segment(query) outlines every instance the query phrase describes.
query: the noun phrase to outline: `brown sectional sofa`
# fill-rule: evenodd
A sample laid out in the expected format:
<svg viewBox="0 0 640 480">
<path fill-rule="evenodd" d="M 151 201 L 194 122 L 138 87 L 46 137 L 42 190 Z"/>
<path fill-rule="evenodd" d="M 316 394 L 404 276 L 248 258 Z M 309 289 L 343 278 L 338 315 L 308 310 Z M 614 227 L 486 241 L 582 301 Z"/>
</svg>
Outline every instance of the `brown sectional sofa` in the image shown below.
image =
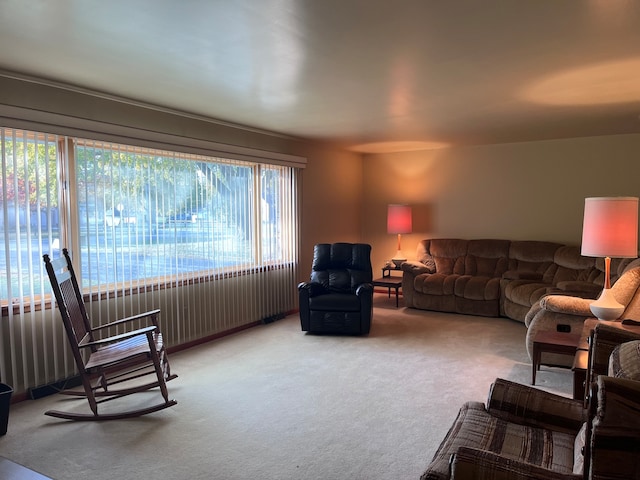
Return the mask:
<svg viewBox="0 0 640 480">
<path fill-rule="evenodd" d="M 597 265 L 595 258 L 581 256 L 579 247 L 544 241 L 517 241 L 494 239 L 425 239 L 418 243 L 416 261 L 405 262 L 402 266 L 403 274 L 403 295 L 406 307 L 456 313 L 489 316 L 504 316 L 523 322 L 529 309 L 545 295 L 553 293 L 595 298 L 602 289 L 604 273 Z"/>
</svg>

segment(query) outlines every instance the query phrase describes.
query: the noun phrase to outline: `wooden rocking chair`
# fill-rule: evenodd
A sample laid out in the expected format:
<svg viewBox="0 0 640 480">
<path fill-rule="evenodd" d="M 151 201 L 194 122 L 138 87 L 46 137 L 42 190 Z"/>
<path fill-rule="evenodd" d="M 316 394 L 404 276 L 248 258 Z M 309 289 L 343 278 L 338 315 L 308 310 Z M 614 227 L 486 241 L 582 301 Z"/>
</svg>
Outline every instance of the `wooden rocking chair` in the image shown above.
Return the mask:
<svg viewBox="0 0 640 480">
<path fill-rule="evenodd" d="M 86 397 L 93 413 L 78 413 L 53 410 L 45 411 L 46 415 L 69 420 L 108 420 L 135 417 L 158 411 L 177 404 L 175 400 L 169 400 L 166 382 L 178 376 L 171 374 L 169 363 L 157 321 L 160 310 L 155 310 L 92 328 L 77 281 L 69 254 L 65 247 L 62 257 L 51 260 L 47 254 L 43 257 L 84 390 L 64 390 L 60 393 Z M 148 407 L 114 413 L 99 414 L 97 404 L 151 389 L 159 386 L 163 401 Z M 111 328 L 120 331 L 146 320 L 147 326 L 106 337 L 99 335 Z M 144 384 L 134 380 L 152 374 L 154 379 Z"/>
</svg>

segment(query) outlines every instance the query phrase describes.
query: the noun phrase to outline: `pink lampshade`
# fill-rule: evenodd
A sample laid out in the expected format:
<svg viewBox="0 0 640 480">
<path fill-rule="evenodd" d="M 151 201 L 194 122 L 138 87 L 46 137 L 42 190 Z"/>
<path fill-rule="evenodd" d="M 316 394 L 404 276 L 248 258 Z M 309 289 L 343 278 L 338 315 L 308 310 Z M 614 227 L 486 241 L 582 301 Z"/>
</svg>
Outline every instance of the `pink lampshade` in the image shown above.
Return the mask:
<svg viewBox="0 0 640 480">
<path fill-rule="evenodd" d="M 411 207 L 407 205 L 393 204 L 388 205 L 387 224 L 387 232 L 390 234 L 406 234 L 412 232 L 412 214 Z"/>
<path fill-rule="evenodd" d="M 597 257 L 634 258 L 638 256 L 638 197 L 593 197 L 585 199 L 582 241 L 581 251 L 583 256 Z"/>
</svg>

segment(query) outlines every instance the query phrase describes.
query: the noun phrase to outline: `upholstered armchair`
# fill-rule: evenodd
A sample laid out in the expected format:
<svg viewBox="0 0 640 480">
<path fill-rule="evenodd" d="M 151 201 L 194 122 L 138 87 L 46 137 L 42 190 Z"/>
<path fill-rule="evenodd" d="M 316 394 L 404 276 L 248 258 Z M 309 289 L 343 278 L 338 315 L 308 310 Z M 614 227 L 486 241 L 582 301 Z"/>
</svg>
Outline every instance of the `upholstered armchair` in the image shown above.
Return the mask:
<svg viewBox="0 0 640 480">
<path fill-rule="evenodd" d="M 533 340 L 538 332 L 543 331 L 559 331 L 557 330 L 581 334 L 584 320 L 594 316 L 589 307 L 594 298 L 583 298 L 579 296 L 558 294 L 553 294 L 542 297 L 539 302 L 533 305 L 525 317 L 525 323 L 527 327 L 526 346 L 529 357 L 533 359 Z M 619 264 L 619 269 L 611 289 L 617 301 L 626 307 L 621 317 L 640 320 L 640 258 L 629 262 L 623 262 Z M 566 356 L 550 355 L 546 362 L 561 365 L 568 365 Z"/>
<path fill-rule="evenodd" d="M 303 282 L 298 285 L 300 317 L 302 330 L 312 333 L 323 333 L 361 335 L 367 335 L 370 330 L 373 306 L 372 268 L 370 258 L 371 246 L 367 244 L 353 243 L 315 244 L 311 277 L 309 282 Z"/>
<path fill-rule="evenodd" d="M 492 385 L 487 403 L 469 402 L 464 404 L 449 431 L 440 445 L 421 480 L 467 480 L 471 479 L 512 480 L 583 480 L 640 479 L 640 380 L 640 342 L 620 344 L 614 347 L 615 342 L 635 338 L 630 333 L 598 324 L 593 337 L 590 355 L 600 359 L 607 357 L 608 368 L 605 374 L 591 375 L 594 380 L 587 409 L 582 400 L 575 400 L 541 390 L 534 387 L 499 379 Z"/>
</svg>

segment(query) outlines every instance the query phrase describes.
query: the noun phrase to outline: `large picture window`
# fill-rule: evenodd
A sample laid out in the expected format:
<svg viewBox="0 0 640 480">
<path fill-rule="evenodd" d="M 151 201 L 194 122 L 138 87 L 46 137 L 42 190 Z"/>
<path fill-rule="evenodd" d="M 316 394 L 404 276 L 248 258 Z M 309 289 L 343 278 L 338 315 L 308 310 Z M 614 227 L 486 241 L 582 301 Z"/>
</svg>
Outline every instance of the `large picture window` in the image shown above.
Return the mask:
<svg viewBox="0 0 640 480">
<path fill-rule="evenodd" d="M 42 254 L 58 255 L 61 246 L 68 246 L 80 267 L 81 284 L 87 293 L 126 289 L 131 291 L 151 285 L 167 287 L 296 262 L 297 249 L 296 208 L 296 176 L 292 167 L 188 154 L 7 129 L 2 129 L 2 184 L 0 192 L 0 234 L 5 252 L 0 261 L 0 292 L 3 304 L 8 306 L 42 300 L 50 291 L 42 266 Z"/>
<path fill-rule="evenodd" d="M 59 313 L 52 303 L 50 284 L 43 264 L 43 255 L 59 256 L 62 248 L 69 248 L 92 323 L 96 326 L 155 308 L 161 309 L 160 324 L 167 347 L 187 346 L 276 317 L 297 308 L 298 227 L 298 187 L 301 170 L 299 157 L 274 154 L 272 159 L 259 157 L 260 152 L 234 147 L 228 157 L 199 143 L 170 152 L 165 145 L 176 145 L 175 137 L 153 149 L 153 141 L 143 137 L 138 146 L 0 127 L 0 306 L 2 310 L 0 329 L 0 378 L 19 391 L 74 376 L 76 368 L 66 343 Z"/>
</svg>

